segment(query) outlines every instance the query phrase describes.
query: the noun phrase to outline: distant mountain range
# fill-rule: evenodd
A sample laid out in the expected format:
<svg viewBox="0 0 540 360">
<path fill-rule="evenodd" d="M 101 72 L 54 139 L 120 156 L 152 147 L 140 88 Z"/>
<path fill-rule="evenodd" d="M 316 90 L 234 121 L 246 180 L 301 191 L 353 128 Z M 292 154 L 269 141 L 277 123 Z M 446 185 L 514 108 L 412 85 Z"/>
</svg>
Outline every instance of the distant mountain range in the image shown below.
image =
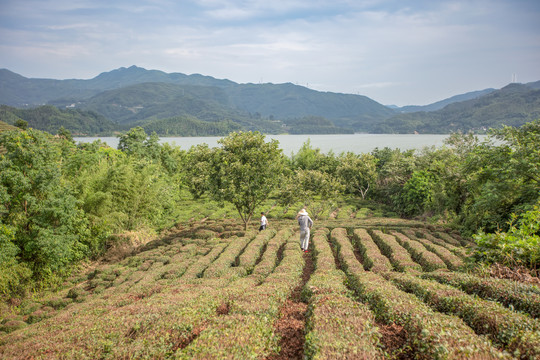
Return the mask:
<svg viewBox="0 0 540 360">
<path fill-rule="evenodd" d="M 365 96 L 317 91 L 289 83 L 281 84 L 241 84 L 198 74 L 169 73 L 132 66 L 103 73 L 90 80 L 77 80 L 29 79 L 5 69 L 0 69 L 0 104 L 6 105 L 0 110 L 0 120 L 12 124 L 19 118 L 28 122 L 29 126 L 52 132 L 63 126 L 77 135 L 103 135 L 126 130 L 135 126 L 142 126 L 148 131 L 156 131 L 159 135 L 184 136 L 224 135 L 234 130 L 256 130 L 268 133 L 287 133 L 416 132 L 444 133 L 456 130 L 466 131 L 507 124 L 514 124 L 539 116 L 538 91 L 540 82 L 525 84 L 511 84 L 509 89 L 488 89 L 455 96 L 426 106 L 409 106 L 391 109 Z"/>
<path fill-rule="evenodd" d="M 457 102 L 465 101 L 477 98 L 490 93 L 497 90 L 493 88 L 489 88 L 483 90 L 475 91 L 453 96 L 447 99 L 442 100 L 434 103 L 422 106 L 420 105 L 411 105 L 400 107 L 394 106 L 390 107 L 397 112 L 401 113 L 405 113 L 425 111 L 435 111 L 439 110 L 452 103 Z"/>
<path fill-rule="evenodd" d="M 397 114 L 371 127 L 370 132 L 379 133 L 449 133 L 459 131 L 472 131 L 480 134 L 491 128 L 497 128 L 503 125 L 514 126 L 519 126 L 527 122 L 540 118 L 540 81 L 532 83 L 524 84 L 512 83 L 499 90 L 490 91 L 486 94 L 469 100 L 450 103 L 439 110 L 404 113 Z"/>
</svg>

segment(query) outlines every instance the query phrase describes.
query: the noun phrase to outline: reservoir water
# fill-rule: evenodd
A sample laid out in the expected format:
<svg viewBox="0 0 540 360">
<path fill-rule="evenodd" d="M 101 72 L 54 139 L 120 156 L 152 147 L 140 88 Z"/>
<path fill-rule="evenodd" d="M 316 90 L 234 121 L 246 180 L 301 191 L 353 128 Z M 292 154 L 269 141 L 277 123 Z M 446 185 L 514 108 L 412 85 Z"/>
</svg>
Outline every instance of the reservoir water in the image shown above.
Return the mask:
<svg viewBox="0 0 540 360">
<path fill-rule="evenodd" d="M 402 150 L 419 149 L 428 146 L 442 147 L 444 140 L 450 135 L 404 134 L 346 134 L 344 135 L 265 135 L 266 142 L 272 139 L 277 140 L 285 155 L 289 156 L 293 153 L 297 153 L 304 143 L 309 139 L 312 148 L 318 148 L 324 153 L 332 151 L 336 154 L 349 151 L 357 154 L 370 152 L 376 148 L 380 148 L 388 147 L 393 149 L 398 148 Z M 222 137 L 163 137 L 159 139 L 161 143 L 168 143 L 174 146 L 179 146 L 182 150 L 187 150 L 195 145 L 205 143 L 210 147 L 219 147 L 218 141 Z M 117 148 L 119 140 L 117 137 L 74 137 L 75 142 L 92 142 L 99 139 L 111 147 Z"/>
</svg>

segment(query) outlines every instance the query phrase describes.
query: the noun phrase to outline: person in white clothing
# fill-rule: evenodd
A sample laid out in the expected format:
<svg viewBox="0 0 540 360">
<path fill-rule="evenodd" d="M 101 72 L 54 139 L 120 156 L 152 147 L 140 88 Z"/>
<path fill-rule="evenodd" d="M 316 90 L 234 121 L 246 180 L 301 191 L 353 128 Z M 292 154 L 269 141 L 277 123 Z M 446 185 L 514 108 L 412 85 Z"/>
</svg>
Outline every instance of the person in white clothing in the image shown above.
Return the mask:
<svg viewBox="0 0 540 360">
<path fill-rule="evenodd" d="M 268 221 L 266 217 L 264 212 L 261 212 L 261 216 L 260 225 L 259 231 L 264 230 L 265 230 L 268 224 Z"/>
<path fill-rule="evenodd" d="M 303 208 L 297 215 L 297 220 L 300 227 L 300 240 L 301 248 L 304 252 L 308 252 L 310 234 L 310 230 L 313 224 L 312 220 L 309 216 L 305 208 Z"/>
</svg>

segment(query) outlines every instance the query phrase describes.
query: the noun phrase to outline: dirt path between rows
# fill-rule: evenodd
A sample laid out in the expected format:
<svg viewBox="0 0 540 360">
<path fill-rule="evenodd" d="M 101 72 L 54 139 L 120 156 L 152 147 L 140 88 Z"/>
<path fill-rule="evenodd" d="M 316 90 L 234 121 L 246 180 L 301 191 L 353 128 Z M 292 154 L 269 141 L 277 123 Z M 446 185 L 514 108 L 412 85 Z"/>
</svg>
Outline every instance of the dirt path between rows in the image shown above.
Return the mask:
<svg viewBox="0 0 540 360">
<path fill-rule="evenodd" d="M 313 260 L 310 253 L 304 253 L 305 264 L 301 282 L 294 290 L 291 297 L 286 302 L 281 311 L 281 317 L 277 322 L 275 328 L 276 333 L 281 337 L 280 344 L 281 352 L 276 355 L 271 356 L 266 360 L 279 360 L 294 359 L 302 360 L 304 353 L 304 346 L 305 336 L 304 331 L 306 319 L 307 304 L 301 301 L 301 293 L 302 289 L 309 279 L 314 270 Z"/>
</svg>

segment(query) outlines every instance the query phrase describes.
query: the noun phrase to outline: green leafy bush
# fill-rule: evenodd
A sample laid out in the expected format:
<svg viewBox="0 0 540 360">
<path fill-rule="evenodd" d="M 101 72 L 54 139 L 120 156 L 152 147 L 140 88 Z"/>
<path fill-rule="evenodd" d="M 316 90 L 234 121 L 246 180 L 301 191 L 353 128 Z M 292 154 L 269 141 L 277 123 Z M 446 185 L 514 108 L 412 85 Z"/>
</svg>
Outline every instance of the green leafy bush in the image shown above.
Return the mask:
<svg viewBox="0 0 540 360">
<path fill-rule="evenodd" d="M 411 178 L 404 184 L 400 193 L 395 199 L 395 201 L 398 205 L 398 209 L 404 216 L 410 216 L 419 215 L 426 211 L 431 203 L 433 195 L 434 180 L 430 173 L 424 170 L 413 172 Z"/>
<path fill-rule="evenodd" d="M 481 231 L 473 237 L 478 245 L 474 254 L 476 258 L 489 263 L 496 262 L 511 266 L 522 265 L 532 269 L 538 269 L 540 266 L 540 208 L 537 204 L 533 210 L 527 211 L 518 218 L 517 214 L 512 214 L 508 232 L 485 233 Z"/>
<path fill-rule="evenodd" d="M 22 295 L 32 276 L 32 272 L 25 263 L 19 263 L 14 259 L 10 259 L 0 263 L 0 296 L 9 297 L 20 295 Z"/>
</svg>

